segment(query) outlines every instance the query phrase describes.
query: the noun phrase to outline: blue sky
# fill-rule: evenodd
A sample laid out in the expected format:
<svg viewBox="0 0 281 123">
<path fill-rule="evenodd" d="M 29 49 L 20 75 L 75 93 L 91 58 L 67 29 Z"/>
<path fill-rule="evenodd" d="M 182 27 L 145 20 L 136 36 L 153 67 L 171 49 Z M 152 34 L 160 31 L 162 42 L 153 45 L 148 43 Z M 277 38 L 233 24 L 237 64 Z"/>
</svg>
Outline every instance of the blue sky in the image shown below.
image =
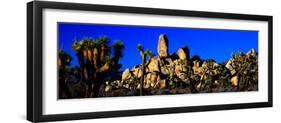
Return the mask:
<svg viewBox="0 0 281 123">
<path fill-rule="evenodd" d="M 142 44 L 143 48 L 152 50 L 153 54 L 157 55 L 157 48 L 158 38 L 160 34 L 166 34 L 169 40 L 169 53 L 171 54 L 177 51 L 179 47 L 189 46 L 191 58 L 194 55 L 199 55 L 203 59 L 213 59 L 219 62 L 223 62 L 229 60 L 232 52 L 242 51 L 242 52 L 246 53 L 252 48 L 258 50 L 258 31 L 227 30 L 204 29 L 188 28 L 162 27 L 136 26 L 116 25 L 90 24 L 66 23 L 58 23 L 58 27 L 59 31 L 58 34 L 58 38 L 59 48 L 64 50 L 72 56 L 73 60 L 71 64 L 73 66 L 78 65 L 78 60 L 75 54 L 71 49 L 74 37 L 75 39 L 80 40 L 86 37 L 91 37 L 95 39 L 101 36 L 108 36 L 112 44 L 116 40 L 120 40 L 124 42 L 125 46 L 124 53 L 124 57 L 120 59 L 120 63 L 124 66 L 120 69 L 123 70 L 126 68 L 132 68 L 133 66 L 141 63 L 141 58 L 139 53 L 136 47 L 138 43 Z"/>
</svg>

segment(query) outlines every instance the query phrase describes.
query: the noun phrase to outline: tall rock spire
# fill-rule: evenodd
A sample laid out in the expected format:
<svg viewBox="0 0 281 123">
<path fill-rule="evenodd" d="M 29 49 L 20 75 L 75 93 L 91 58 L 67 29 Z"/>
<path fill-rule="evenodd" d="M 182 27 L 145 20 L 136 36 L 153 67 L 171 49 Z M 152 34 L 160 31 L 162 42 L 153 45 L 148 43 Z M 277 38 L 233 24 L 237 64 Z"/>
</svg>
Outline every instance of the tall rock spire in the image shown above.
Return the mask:
<svg viewBox="0 0 281 123">
<path fill-rule="evenodd" d="M 168 39 L 166 35 L 165 34 L 161 34 L 159 37 L 158 44 L 158 49 L 157 47 L 158 55 L 161 57 L 159 58 L 163 58 L 168 57 L 169 53 L 168 55 Z"/>
</svg>

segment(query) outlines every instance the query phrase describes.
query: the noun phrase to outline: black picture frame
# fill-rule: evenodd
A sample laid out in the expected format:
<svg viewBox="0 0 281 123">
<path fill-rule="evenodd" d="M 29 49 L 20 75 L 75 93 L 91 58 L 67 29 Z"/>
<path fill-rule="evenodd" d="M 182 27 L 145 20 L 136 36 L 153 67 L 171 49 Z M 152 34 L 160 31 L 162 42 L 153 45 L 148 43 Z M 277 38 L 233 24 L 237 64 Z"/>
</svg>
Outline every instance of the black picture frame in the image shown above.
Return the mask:
<svg viewBox="0 0 281 123">
<path fill-rule="evenodd" d="M 35 1 L 27 3 L 27 120 L 34 122 L 55 121 L 71 120 L 88 119 L 100 118 L 113 117 L 134 116 L 139 115 L 149 115 L 162 114 L 177 113 L 194 112 L 205 111 L 222 110 L 237 109 L 254 108 L 265 107 L 273 107 L 272 82 L 273 75 L 272 72 L 272 61 L 273 57 L 272 53 L 273 39 L 273 16 L 239 14 L 226 13 L 208 12 L 194 11 L 176 10 L 164 9 L 146 8 L 134 7 L 116 6 L 100 5 L 86 4 L 74 3 L 52 2 L 38 1 Z M 99 11 L 111 12 L 130 13 L 148 14 L 155 15 L 183 16 L 193 17 L 216 18 L 230 19 L 243 20 L 251 20 L 264 21 L 268 22 L 268 101 L 264 102 L 250 103 L 233 104 L 215 105 L 201 106 L 181 107 L 169 108 L 147 109 L 134 110 L 116 111 L 98 112 L 86 113 L 84 112 L 71 114 L 43 115 L 42 110 L 42 87 L 43 89 L 42 80 L 42 73 L 43 69 L 42 64 L 42 21 L 43 14 L 42 11 L 44 8 L 74 10 Z"/>
</svg>

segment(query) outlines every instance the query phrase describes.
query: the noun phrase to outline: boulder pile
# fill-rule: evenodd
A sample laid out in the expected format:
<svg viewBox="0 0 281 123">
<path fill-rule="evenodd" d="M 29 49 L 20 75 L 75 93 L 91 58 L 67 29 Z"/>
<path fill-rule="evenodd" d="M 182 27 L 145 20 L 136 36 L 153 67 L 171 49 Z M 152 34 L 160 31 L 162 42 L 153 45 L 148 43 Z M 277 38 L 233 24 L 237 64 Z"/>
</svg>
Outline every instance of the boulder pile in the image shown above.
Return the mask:
<svg viewBox="0 0 281 123">
<path fill-rule="evenodd" d="M 169 54 L 168 37 L 163 34 L 159 36 L 158 45 L 157 49 L 158 55 L 152 56 L 147 62 L 145 66 L 145 72 L 142 71 L 142 65 L 137 65 L 131 69 L 127 68 L 127 69 L 123 71 L 121 80 L 116 80 L 112 82 L 106 82 L 106 86 L 104 86 L 104 91 L 108 92 L 115 89 L 124 88 L 132 90 L 140 89 L 141 86 L 140 83 L 142 75 L 144 74 L 143 89 L 159 89 L 184 88 L 188 88 L 196 92 L 205 91 L 214 91 L 213 88 L 218 87 L 222 88 L 228 86 L 236 89 L 240 82 L 248 82 L 257 83 L 257 65 L 258 55 L 253 48 L 246 54 L 240 53 L 234 54 L 232 58 L 227 62 L 225 64 L 221 63 L 217 63 L 213 60 L 201 60 L 199 56 L 194 56 L 190 59 L 190 52 L 187 46 L 182 47 L 178 49 L 177 53 Z M 250 76 L 253 78 L 246 80 L 241 78 L 246 76 Z M 227 90 L 223 89 L 222 92 Z"/>
</svg>

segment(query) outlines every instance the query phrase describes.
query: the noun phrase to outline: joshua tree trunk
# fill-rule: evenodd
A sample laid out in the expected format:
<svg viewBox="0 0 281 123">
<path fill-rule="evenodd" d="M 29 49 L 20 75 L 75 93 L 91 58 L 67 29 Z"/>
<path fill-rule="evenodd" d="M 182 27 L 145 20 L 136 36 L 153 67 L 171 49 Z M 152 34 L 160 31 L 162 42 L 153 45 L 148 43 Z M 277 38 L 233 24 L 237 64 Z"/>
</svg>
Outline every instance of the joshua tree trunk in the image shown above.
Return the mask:
<svg viewBox="0 0 281 123">
<path fill-rule="evenodd" d="M 59 79 L 59 84 L 60 90 L 59 89 L 60 92 L 60 96 L 59 94 L 60 98 L 72 98 L 72 96 L 69 88 L 66 80 L 65 79 L 64 77 L 63 79 Z M 64 97 L 64 93 L 65 95 L 67 97 Z"/>
<path fill-rule="evenodd" d="M 94 48 L 93 53 L 93 60 L 95 69 L 98 69 L 100 65 L 100 60 L 99 56 L 100 58 L 99 52 L 97 48 Z"/>
<path fill-rule="evenodd" d="M 142 52 L 141 51 L 142 63 L 142 73 L 140 87 L 140 96 L 142 96 L 143 92 L 143 85 L 145 77 L 145 65 L 146 65 L 145 61 L 146 63 L 145 59 L 146 55 Z"/>
<path fill-rule="evenodd" d="M 106 49 L 106 48 L 103 44 L 101 47 L 100 57 L 100 61 L 102 65 L 103 64 L 105 63 Z"/>
<path fill-rule="evenodd" d="M 140 53 L 142 60 L 142 74 L 140 82 L 140 96 L 143 95 L 143 85 L 145 77 L 145 73 L 146 63 L 146 55 L 148 55 L 149 56 L 148 61 L 149 62 L 152 56 L 152 52 L 150 50 L 146 50 L 144 53 L 144 51 L 141 45 L 142 44 L 138 44 L 137 48 L 140 52 Z"/>
<path fill-rule="evenodd" d="M 79 61 L 80 69 L 80 74 L 81 78 L 80 82 L 85 82 L 84 68 L 85 64 L 84 66 L 84 60 L 83 55 L 84 54 L 80 53 L 75 54 L 77 55 Z"/>
<path fill-rule="evenodd" d="M 110 71 L 110 67 L 109 63 L 105 63 L 105 64 L 94 72 L 91 86 L 91 90 L 90 97 L 97 97 L 99 95 L 99 91 L 103 81 L 104 81 L 104 77 L 106 73 L 108 73 Z"/>
<path fill-rule="evenodd" d="M 62 98 L 72 98 L 71 92 L 69 88 L 69 83 L 70 75 L 69 77 L 70 71 L 67 70 L 67 67 L 70 65 L 71 59 L 70 55 L 69 55 L 63 51 L 60 50 L 59 53 L 58 61 L 59 75 L 60 73 L 59 78 L 59 97 Z"/>
<path fill-rule="evenodd" d="M 68 83 L 66 79 L 66 77 L 63 77 L 59 78 L 60 95 L 59 94 L 60 98 L 72 98 L 70 91 L 68 87 L 68 84 L 66 83 Z M 59 62 L 61 63 L 60 67 L 62 68 L 60 69 L 61 73 L 65 73 L 65 67 L 64 62 Z"/>
</svg>

